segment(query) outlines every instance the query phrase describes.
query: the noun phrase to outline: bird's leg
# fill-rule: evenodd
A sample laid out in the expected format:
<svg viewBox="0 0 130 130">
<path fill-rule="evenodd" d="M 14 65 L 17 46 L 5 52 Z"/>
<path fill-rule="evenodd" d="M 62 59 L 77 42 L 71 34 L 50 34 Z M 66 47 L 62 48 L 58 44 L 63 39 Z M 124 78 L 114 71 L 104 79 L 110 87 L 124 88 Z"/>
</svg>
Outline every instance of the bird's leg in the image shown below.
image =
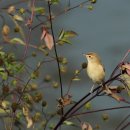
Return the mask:
<svg viewBox="0 0 130 130">
<path fill-rule="evenodd" d="M 93 93 L 94 87 L 96 85 L 92 84 L 94 85 L 91 87 L 90 93 Z"/>
<path fill-rule="evenodd" d="M 102 96 L 106 93 L 102 93 L 99 95 L 98 93 L 101 89 L 105 89 L 103 88 L 107 86 L 103 86 L 103 83 L 100 84 L 101 88 L 97 90 L 97 96 L 101 96 Z"/>
</svg>

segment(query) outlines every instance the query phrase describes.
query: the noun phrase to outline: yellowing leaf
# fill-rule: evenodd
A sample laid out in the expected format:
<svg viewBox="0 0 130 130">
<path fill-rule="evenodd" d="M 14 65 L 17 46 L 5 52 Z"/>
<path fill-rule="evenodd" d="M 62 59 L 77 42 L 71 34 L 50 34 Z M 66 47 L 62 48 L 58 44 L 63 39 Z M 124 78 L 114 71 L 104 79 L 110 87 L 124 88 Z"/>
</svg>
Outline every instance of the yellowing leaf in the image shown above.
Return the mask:
<svg viewBox="0 0 130 130">
<path fill-rule="evenodd" d="M 5 100 L 3 100 L 1 104 L 1 105 L 4 109 L 8 109 L 10 105 L 10 102 Z"/>
<path fill-rule="evenodd" d="M 15 6 L 11 5 L 13 6 L 10 6 L 7 10 L 7 11 L 9 14 L 14 13 L 16 9 L 15 10 Z"/>
<path fill-rule="evenodd" d="M 43 28 L 42 34 L 41 37 L 41 41 L 43 38 L 45 42 L 47 47 L 48 47 L 49 50 L 51 50 L 54 45 L 54 43 L 52 35 L 48 33 L 47 29 L 44 27 Z"/>
<path fill-rule="evenodd" d="M 2 34 L 4 35 L 8 35 L 10 32 L 10 27 L 8 25 L 4 25 L 2 29 Z"/>
<path fill-rule="evenodd" d="M 46 33 L 46 36 L 44 40 L 45 40 L 46 45 L 50 51 L 54 45 L 53 39 L 52 35 L 48 33 L 47 35 Z"/>
<path fill-rule="evenodd" d="M 10 109 L 5 110 L 1 108 L 0 109 L 0 114 L 5 114 L 10 113 Z"/>
<path fill-rule="evenodd" d="M 27 128 L 31 128 L 33 125 L 33 121 L 30 115 L 29 109 L 25 106 L 23 108 L 23 115 L 24 115 L 27 122 Z"/>
<path fill-rule="evenodd" d="M 127 63 L 121 66 L 126 69 L 127 74 L 130 75 L 130 64 Z"/>
<path fill-rule="evenodd" d="M 114 93 L 112 93 L 111 96 L 113 98 L 120 102 L 120 101 L 124 101 L 124 99 L 118 95 Z"/>
<path fill-rule="evenodd" d="M 81 126 L 82 130 L 93 130 L 92 126 L 90 124 L 86 122 L 82 123 Z"/>
<path fill-rule="evenodd" d="M 120 102 L 121 101 L 125 101 L 124 98 L 121 97 L 110 90 L 111 89 L 107 87 L 106 86 L 104 91 L 107 95 L 108 93 L 108 97 L 109 96 Z"/>
<path fill-rule="evenodd" d="M 23 18 L 19 15 L 14 15 L 13 18 L 18 21 L 22 22 L 23 20 Z"/>
<path fill-rule="evenodd" d="M 25 42 L 19 38 L 14 38 L 10 40 L 10 43 L 17 44 L 25 45 Z"/>
</svg>

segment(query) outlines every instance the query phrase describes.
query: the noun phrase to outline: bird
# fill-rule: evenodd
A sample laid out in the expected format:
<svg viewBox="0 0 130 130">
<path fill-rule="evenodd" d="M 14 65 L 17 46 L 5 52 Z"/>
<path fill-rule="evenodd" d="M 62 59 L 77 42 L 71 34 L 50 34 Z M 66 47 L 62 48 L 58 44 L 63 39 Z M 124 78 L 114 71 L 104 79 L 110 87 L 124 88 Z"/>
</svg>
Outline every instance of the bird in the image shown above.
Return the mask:
<svg viewBox="0 0 130 130">
<path fill-rule="evenodd" d="M 101 84 L 99 85 L 103 84 L 103 83 L 105 79 L 105 72 L 104 65 L 103 65 L 100 57 L 97 53 L 93 52 L 90 52 L 86 54 L 83 54 L 86 58 L 88 62 L 87 65 L 86 71 L 88 75 L 88 76 L 92 81 L 94 84 Z M 90 91 L 92 94 L 94 87 L 94 85 L 93 85 Z"/>
</svg>

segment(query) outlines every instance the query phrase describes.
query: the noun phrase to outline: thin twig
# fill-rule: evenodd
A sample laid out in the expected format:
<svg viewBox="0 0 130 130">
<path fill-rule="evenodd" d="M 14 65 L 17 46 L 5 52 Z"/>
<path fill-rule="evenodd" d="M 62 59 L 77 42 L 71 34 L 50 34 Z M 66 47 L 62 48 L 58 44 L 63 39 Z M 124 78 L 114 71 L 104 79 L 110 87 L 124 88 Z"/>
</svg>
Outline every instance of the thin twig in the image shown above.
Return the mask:
<svg viewBox="0 0 130 130">
<path fill-rule="evenodd" d="M 130 114 L 126 116 L 117 127 L 115 130 L 118 130 L 121 125 L 130 117 Z"/>
<path fill-rule="evenodd" d="M 31 28 L 33 21 L 34 16 L 34 12 L 35 4 L 36 0 L 32 0 L 31 6 L 32 10 L 31 9 L 32 13 L 31 11 L 31 16 L 28 20 L 29 20 L 29 26 L 28 25 L 29 28 L 28 37 L 26 41 L 25 42 L 26 44 L 24 53 L 23 60 L 25 59 L 27 52 L 29 46 L 28 45 L 30 41 L 31 37 L 32 29 Z M 28 21 L 27 21 L 27 22 L 28 22 Z"/>
<path fill-rule="evenodd" d="M 49 16 L 50 20 L 51 30 L 52 35 L 54 44 L 54 49 L 57 63 L 58 69 L 59 78 L 60 82 L 60 88 L 61 92 L 60 90 L 61 94 L 61 98 L 63 98 L 63 93 L 62 80 L 61 75 L 60 66 L 59 62 L 58 55 L 57 51 L 55 38 L 53 28 L 52 18 L 51 11 L 51 6 L 49 0 L 48 2 Z M 62 110 L 62 116 L 63 114 L 63 108 Z"/>
<path fill-rule="evenodd" d="M 84 115 L 87 114 L 96 113 L 97 112 L 108 111 L 120 109 L 126 109 L 130 108 L 130 106 L 122 106 L 120 107 L 114 107 L 102 109 L 94 110 L 86 112 L 78 113 L 72 115 L 71 117 Z M 129 116 L 130 116 L 130 115 L 129 114 Z"/>
<path fill-rule="evenodd" d="M 126 128 L 130 125 L 130 122 L 127 123 L 127 124 L 123 126 L 120 130 L 124 130 Z"/>
<path fill-rule="evenodd" d="M 127 57 L 130 52 L 130 48 L 126 53 L 121 62 L 125 62 L 124 61 Z"/>
<path fill-rule="evenodd" d="M 83 70 L 82 68 L 80 69 L 78 74 L 74 74 L 72 78 L 70 80 L 68 87 L 68 89 L 65 95 L 68 95 L 70 91 L 70 90 L 73 80 L 75 77 L 76 76 Z"/>
</svg>

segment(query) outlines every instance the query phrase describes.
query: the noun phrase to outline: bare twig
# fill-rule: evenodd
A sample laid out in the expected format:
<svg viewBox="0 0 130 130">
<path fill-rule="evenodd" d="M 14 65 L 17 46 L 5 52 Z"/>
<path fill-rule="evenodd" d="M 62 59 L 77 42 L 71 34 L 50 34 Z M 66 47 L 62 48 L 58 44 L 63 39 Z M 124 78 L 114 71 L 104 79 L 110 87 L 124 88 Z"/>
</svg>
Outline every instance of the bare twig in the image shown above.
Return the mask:
<svg viewBox="0 0 130 130">
<path fill-rule="evenodd" d="M 48 3 L 49 14 L 51 27 L 51 32 L 53 37 L 54 47 L 55 54 L 57 63 L 59 76 L 60 83 L 61 97 L 62 99 L 63 97 L 63 93 L 62 80 L 61 75 L 60 66 L 59 62 L 58 55 L 57 51 L 55 38 L 53 28 L 52 18 L 51 11 L 51 6 L 49 0 Z M 63 115 L 63 111 L 62 109 L 62 113 Z"/>
<path fill-rule="evenodd" d="M 36 0 L 32 0 L 31 7 L 32 9 L 31 16 L 28 20 L 27 22 L 29 22 L 29 27 L 28 25 L 29 28 L 28 37 L 26 41 L 25 42 L 26 44 L 24 53 L 23 60 L 25 59 L 27 53 L 28 47 L 29 41 L 30 43 L 32 29 L 31 28 L 32 22 L 33 24 L 34 12 L 35 4 Z"/>
<path fill-rule="evenodd" d="M 84 115 L 87 114 L 96 113 L 97 112 L 108 111 L 120 109 L 126 109 L 130 108 L 130 106 L 122 106 L 120 107 L 114 107 L 102 109 L 94 110 L 86 112 L 78 113 L 72 115 L 71 117 Z M 129 116 L 130 116 L 130 115 L 129 114 Z M 117 130 L 117 129 L 116 128 L 116 130 Z"/>
<path fill-rule="evenodd" d="M 130 114 L 126 116 L 116 128 L 115 130 L 118 130 L 121 125 L 130 117 Z"/>
</svg>

